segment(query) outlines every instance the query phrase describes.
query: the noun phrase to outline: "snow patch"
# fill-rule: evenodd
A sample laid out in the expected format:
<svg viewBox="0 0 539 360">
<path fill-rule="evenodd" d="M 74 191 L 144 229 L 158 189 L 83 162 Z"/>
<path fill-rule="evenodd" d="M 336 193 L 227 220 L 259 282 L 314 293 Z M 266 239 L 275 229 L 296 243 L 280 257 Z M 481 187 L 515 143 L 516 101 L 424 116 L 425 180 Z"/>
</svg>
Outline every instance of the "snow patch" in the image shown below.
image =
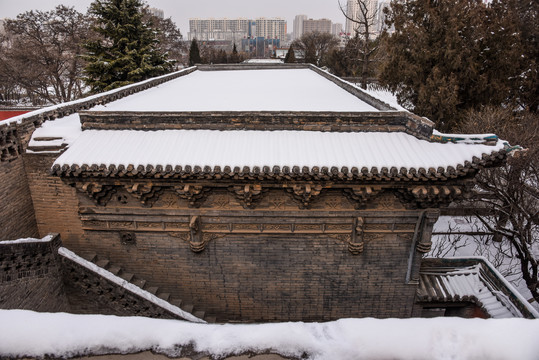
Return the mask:
<svg viewBox="0 0 539 360">
<path fill-rule="evenodd" d="M 49 242 L 54 238 L 54 235 L 48 235 L 40 239 L 34 238 L 24 238 L 13 240 L 8 240 L 0 241 L 0 245 L 6 245 L 17 244 L 28 243 Z"/>
<path fill-rule="evenodd" d="M 305 354 L 311 360 L 337 359 L 352 360 L 370 359 L 433 360 L 466 359 L 506 359 L 535 360 L 539 351 L 539 320 L 505 319 L 495 320 L 448 318 L 420 319 L 345 319 L 324 323 L 284 323 L 241 325 L 214 325 L 189 323 L 185 321 L 98 315 L 83 315 L 40 313 L 24 310 L 0 310 L 0 356 L 45 356 L 65 357 L 104 353 L 129 353 L 150 350 L 178 357 L 181 347 L 191 345 L 195 351 L 217 357 L 253 352 L 258 353 L 272 352 L 287 356 L 301 357 Z"/>
</svg>

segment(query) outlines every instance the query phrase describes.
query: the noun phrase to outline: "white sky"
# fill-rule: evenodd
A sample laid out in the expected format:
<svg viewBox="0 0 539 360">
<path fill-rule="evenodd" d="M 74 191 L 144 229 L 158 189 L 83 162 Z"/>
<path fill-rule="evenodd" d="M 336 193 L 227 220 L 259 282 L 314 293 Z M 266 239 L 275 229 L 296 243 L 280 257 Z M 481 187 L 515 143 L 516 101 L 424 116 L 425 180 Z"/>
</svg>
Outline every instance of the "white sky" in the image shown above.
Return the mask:
<svg viewBox="0 0 539 360">
<path fill-rule="evenodd" d="M 206 0 L 145 0 L 150 6 L 164 10 L 165 17 L 171 17 L 180 29 L 185 38 L 188 31 L 188 19 L 195 17 L 213 17 L 217 18 L 224 17 L 234 18 L 239 17 L 255 18 L 260 17 L 281 17 L 286 19 L 288 23 L 288 32 L 291 33 L 293 29 L 293 20 L 296 15 L 304 14 L 313 19 L 327 18 L 336 23 L 345 23 L 345 19 L 339 9 L 339 0 Z M 14 18 L 20 13 L 31 10 L 51 10 L 58 5 L 74 6 L 79 12 L 85 12 L 93 0 L 0 0 L 0 18 Z M 345 6 L 346 0 L 340 0 Z"/>
</svg>

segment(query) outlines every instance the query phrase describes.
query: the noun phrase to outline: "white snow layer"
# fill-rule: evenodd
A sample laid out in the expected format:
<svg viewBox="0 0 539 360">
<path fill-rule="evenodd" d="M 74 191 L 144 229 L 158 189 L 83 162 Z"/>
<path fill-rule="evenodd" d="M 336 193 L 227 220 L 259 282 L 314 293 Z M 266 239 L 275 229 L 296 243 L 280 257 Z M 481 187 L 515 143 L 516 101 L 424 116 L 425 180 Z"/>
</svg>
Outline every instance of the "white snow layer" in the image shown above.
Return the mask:
<svg viewBox="0 0 539 360">
<path fill-rule="evenodd" d="M 54 236 L 55 235 L 48 235 L 40 239 L 36 238 L 22 238 L 14 240 L 8 240 L 0 241 L 0 245 L 5 245 L 16 244 L 27 243 L 48 242 L 52 240 Z"/>
<path fill-rule="evenodd" d="M 238 71 L 231 70 L 215 71 L 197 71 L 149 89 L 104 105 L 95 106 L 91 111 L 133 111 L 137 112 L 148 111 L 174 112 L 181 111 L 302 111 L 366 112 L 379 111 L 310 69 L 267 69 Z"/>
<path fill-rule="evenodd" d="M 65 165 L 79 164 L 94 165 L 152 165 L 191 166 L 230 167 L 279 166 L 335 167 L 362 168 L 382 167 L 411 168 L 433 168 L 453 166 L 469 161 L 475 156 L 481 158 L 483 153 L 489 154 L 502 149 L 504 144 L 500 141 L 494 146 L 445 143 L 432 143 L 401 132 L 389 133 L 362 132 L 358 133 L 302 131 L 255 131 L 175 130 L 143 131 L 129 130 L 86 130 L 69 149 L 56 160 L 54 164 Z"/>
<path fill-rule="evenodd" d="M 64 144 L 69 145 L 79 137 L 82 132 L 80 118 L 78 112 L 61 118 L 44 122 L 42 125 L 33 132 L 31 139 L 29 143 L 29 147 L 38 146 L 60 146 Z M 29 152 L 33 152 L 30 149 Z"/>
<path fill-rule="evenodd" d="M 120 277 L 115 275 L 107 270 L 100 267 L 95 264 L 80 257 L 71 251 L 61 246 L 58 251 L 59 254 L 88 269 L 104 278 L 145 299 L 167 310 L 172 313 L 177 315 L 186 320 L 198 323 L 205 323 L 205 321 L 181 309 L 137 286 Z"/>
<path fill-rule="evenodd" d="M 180 355 L 180 347 L 190 345 L 198 352 L 204 352 L 216 357 L 244 353 L 248 351 L 278 353 L 284 356 L 301 357 L 304 353 L 311 359 L 321 360 L 330 359 L 352 360 L 370 359 L 432 360 L 459 359 L 490 360 L 503 359 L 536 360 L 539 353 L 539 320 L 511 319 L 494 320 L 450 318 L 418 319 L 345 319 L 324 323 L 284 323 L 241 325 L 234 324 L 218 325 L 196 324 L 174 320 L 96 315 L 77 315 L 62 313 L 40 313 L 24 310 L 0 310 L 0 356 L 70 356 L 105 353 L 130 353 L 147 350 L 152 350 L 174 356 Z"/>
</svg>

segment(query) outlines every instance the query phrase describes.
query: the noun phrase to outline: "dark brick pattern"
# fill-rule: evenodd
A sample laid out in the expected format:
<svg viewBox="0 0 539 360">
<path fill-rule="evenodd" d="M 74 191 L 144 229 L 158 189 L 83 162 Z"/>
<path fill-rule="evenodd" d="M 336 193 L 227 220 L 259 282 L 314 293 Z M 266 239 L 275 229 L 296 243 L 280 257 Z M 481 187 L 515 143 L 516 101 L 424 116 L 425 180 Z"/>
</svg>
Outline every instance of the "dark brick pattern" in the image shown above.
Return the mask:
<svg viewBox="0 0 539 360">
<path fill-rule="evenodd" d="M 69 307 L 61 279 L 61 273 L 57 257 L 57 250 L 61 244 L 58 236 L 50 242 L 12 243 L 0 244 L 0 308 L 7 309 L 22 309 L 51 312 L 68 311 Z"/>
</svg>

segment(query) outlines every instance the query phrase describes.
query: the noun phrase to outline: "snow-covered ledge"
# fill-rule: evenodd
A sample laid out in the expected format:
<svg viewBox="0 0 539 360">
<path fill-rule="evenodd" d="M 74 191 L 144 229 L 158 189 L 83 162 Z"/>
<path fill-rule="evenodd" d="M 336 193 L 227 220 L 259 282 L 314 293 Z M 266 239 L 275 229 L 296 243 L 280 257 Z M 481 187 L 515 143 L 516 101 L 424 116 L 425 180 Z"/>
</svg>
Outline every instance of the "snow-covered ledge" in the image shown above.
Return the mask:
<svg viewBox="0 0 539 360">
<path fill-rule="evenodd" d="M 152 303 L 185 320 L 196 323 L 206 323 L 205 321 L 177 307 L 149 292 L 139 287 L 116 275 L 77 255 L 71 251 L 61 246 L 58 251 L 59 255 L 70 260 L 113 283 L 121 287 L 131 293 Z"/>
</svg>

